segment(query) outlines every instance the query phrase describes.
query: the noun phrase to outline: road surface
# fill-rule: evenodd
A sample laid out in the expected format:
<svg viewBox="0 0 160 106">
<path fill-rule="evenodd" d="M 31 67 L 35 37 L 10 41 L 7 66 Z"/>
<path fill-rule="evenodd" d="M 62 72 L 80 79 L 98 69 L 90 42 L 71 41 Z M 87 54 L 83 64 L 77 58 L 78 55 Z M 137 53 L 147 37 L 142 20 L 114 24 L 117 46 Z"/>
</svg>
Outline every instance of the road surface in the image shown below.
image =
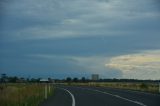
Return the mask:
<svg viewBox="0 0 160 106">
<path fill-rule="evenodd" d="M 55 91 L 54 95 L 50 97 L 41 104 L 40 106 L 160 106 L 160 95 L 134 91 L 118 89 L 105 88 L 101 87 L 87 87 L 69 86 L 57 86 L 55 90 Z"/>
</svg>

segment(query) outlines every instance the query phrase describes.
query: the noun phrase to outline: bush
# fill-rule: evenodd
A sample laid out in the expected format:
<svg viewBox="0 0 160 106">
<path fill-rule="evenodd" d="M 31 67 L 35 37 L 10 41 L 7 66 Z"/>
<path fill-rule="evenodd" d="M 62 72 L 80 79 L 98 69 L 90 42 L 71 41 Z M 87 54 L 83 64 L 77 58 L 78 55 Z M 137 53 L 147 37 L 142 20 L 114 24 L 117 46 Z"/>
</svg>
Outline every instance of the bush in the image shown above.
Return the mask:
<svg viewBox="0 0 160 106">
<path fill-rule="evenodd" d="M 143 82 L 140 86 L 140 88 L 144 90 L 148 89 L 148 85 L 144 83 Z"/>
</svg>

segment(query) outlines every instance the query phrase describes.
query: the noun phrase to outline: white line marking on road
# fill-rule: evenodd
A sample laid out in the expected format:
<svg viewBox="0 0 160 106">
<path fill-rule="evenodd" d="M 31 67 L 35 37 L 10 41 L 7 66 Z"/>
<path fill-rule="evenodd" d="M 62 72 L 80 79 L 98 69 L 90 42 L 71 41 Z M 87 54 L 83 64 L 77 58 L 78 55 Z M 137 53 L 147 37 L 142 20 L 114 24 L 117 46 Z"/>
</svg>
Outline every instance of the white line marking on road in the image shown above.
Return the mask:
<svg viewBox="0 0 160 106">
<path fill-rule="evenodd" d="M 147 92 L 136 91 L 130 90 L 126 90 L 126 92 L 132 92 L 139 93 L 147 95 L 158 96 L 160 96 L 159 94 L 154 94 Z"/>
<path fill-rule="evenodd" d="M 125 89 L 125 92 L 133 93 L 133 92 L 141 94 L 140 93 L 142 94 L 155 96 L 160 96 L 160 94 L 153 93 L 140 91 L 136 90 L 138 91 L 134 90 Z M 124 91 L 124 89 L 114 88 L 111 89 L 122 91 Z M 96 87 L 94 88 L 98 88 L 100 87 Z"/>
<path fill-rule="evenodd" d="M 148 106 L 140 102 L 129 99 L 122 97 L 118 95 L 116 95 L 109 93 L 98 90 L 86 88 L 77 87 L 79 88 L 88 90 L 93 91 L 94 91 L 105 94 L 119 98 L 133 103 L 137 104 L 141 106 Z"/>
<path fill-rule="evenodd" d="M 72 106 L 75 106 L 75 97 L 74 96 L 69 90 L 62 88 L 56 87 L 63 90 L 69 93 L 72 99 Z"/>
</svg>

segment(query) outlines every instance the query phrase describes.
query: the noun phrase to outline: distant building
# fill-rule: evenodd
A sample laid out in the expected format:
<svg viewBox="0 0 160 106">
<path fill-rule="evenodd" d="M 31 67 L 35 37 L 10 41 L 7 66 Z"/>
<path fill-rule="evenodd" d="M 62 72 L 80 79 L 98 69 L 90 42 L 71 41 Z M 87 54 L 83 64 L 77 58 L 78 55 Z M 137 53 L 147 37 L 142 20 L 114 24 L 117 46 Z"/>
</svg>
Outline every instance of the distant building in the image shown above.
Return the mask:
<svg viewBox="0 0 160 106">
<path fill-rule="evenodd" d="M 43 83 L 55 83 L 55 80 L 50 78 L 46 79 L 40 79 L 40 82 Z"/>
<path fill-rule="evenodd" d="M 40 82 L 43 83 L 48 83 L 50 81 L 47 79 L 40 79 Z"/>
<path fill-rule="evenodd" d="M 92 74 L 91 78 L 92 77 L 91 79 L 94 81 L 99 80 L 99 75 L 97 74 Z"/>
</svg>

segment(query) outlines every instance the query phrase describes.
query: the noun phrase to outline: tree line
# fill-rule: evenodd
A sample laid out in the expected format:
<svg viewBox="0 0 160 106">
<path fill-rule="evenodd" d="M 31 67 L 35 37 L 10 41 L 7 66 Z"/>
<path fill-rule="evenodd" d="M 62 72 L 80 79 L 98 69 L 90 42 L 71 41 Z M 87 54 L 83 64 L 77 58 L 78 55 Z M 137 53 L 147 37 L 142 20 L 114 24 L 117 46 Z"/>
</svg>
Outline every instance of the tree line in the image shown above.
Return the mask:
<svg viewBox="0 0 160 106">
<path fill-rule="evenodd" d="M 81 82 L 81 83 L 96 82 L 136 82 L 134 83 L 141 82 L 145 82 L 143 83 L 147 82 L 154 83 L 160 82 L 160 80 L 147 80 L 131 79 L 115 79 L 117 78 L 109 79 L 104 79 L 94 80 L 88 79 L 84 77 L 80 78 L 74 77 L 75 78 L 68 77 L 65 79 L 58 79 L 48 78 L 49 83 L 50 82 L 54 80 L 54 82 L 61 83 L 67 82 L 68 83 L 74 82 L 76 83 Z M 27 78 L 15 76 L 9 76 L 6 74 L 1 74 L 0 81 L 2 83 L 19 83 L 30 82 L 34 83 L 32 82 L 40 82 L 40 79 L 43 79 L 41 78 Z"/>
</svg>

